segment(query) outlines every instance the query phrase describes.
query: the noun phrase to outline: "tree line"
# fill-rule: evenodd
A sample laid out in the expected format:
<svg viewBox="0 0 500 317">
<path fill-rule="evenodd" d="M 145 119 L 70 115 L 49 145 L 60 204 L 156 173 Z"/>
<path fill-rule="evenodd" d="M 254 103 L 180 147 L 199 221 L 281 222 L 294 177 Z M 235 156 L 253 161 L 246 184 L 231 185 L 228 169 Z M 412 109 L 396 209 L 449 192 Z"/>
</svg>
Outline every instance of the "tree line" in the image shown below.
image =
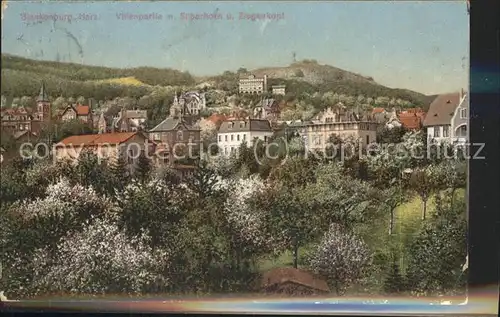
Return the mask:
<svg viewBox="0 0 500 317">
<path fill-rule="evenodd" d="M 459 158 L 445 159 L 434 149 L 429 150 L 421 133 L 408 133 L 401 137 L 399 144 L 406 149 L 418 147 L 425 155 L 423 160 L 409 157 L 403 159 L 386 148 L 374 156 L 342 158 L 330 153 L 306 153 L 301 140 L 291 137 L 286 153 L 281 139 L 271 140 L 278 145 L 272 159 L 266 159 L 264 146 L 257 142 L 255 151 L 243 144 L 233 156 L 200 161 L 193 175 L 181 181 L 169 168 L 154 168 L 151 161 L 141 155 L 135 171 L 128 169 L 123 158 L 100 163 L 95 155 L 85 151 L 76 164 L 28 159 L 17 159 L 1 171 L 1 215 L 4 228 L 1 238 L 3 272 L 0 287 L 9 297 L 30 297 L 60 294 L 102 294 L 119 293 L 140 294 L 169 293 L 173 294 L 253 292 L 262 270 L 262 260 L 291 253 L 291 266 L 309 270 L 325 279 L 334 293 L 347 295 L 354 286 L 369 287 L 372 294 L 404 292 L 410 294 L 454 293 L 463 291 L 464 276 L 460 270 L 466 255 L 465 202 L 456 191 L 465 186 L 464 161 Z M 399 235 L 393 229 L 404 220 L 394 217 L 396 208 L 417 196 L 422 204 L 421 218 L 408 235 Z M 431 196 L 435 198 L 432 212 L 428 205 Z M 450 145 L 443 145 L 446 151 L 454 150 Z M 405 266 L 400 265 L 400 257 L 405 257 Z M 406 247 L 397 249 L 398 242 Z M 409 176 L 401 172 L 410 169 Z"/>
</svg>

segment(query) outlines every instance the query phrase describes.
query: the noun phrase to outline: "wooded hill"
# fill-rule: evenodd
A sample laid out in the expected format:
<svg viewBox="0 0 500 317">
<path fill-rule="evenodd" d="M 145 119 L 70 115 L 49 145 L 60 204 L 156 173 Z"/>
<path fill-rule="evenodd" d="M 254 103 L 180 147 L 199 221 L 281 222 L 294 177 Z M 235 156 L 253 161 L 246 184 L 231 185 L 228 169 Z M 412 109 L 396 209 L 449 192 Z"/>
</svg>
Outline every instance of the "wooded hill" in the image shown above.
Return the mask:
<svg viewBox="0 0 500 317">
<path fill-rule="evenodd" d="M 2 95 L 11 97 L 32 96 L 36 95 L 40 87 L 40 83 L 43 79 L 52 98 L 62 97 L 76 97 L 81 96 L 98 100 L 109 100 L 118 97 L 131 97 L 137 99 L 153 92 L 157 87 L 174 86 L 190 88 L 200 83 L 207 83 L 217 89 L 225 90 L 229 93 L 236 93 L 239 76 L 246 74 L 247 69 L 241 69 L 236 72 L 227 71 L 220 75 L 202 78 L 196 78 L 189 73 L 167 68 L 140 67 L 134 68 L 114 68 L 48 61 L 32 60 L 2 53 L 2 76 L 1 91 Z M 375 99 L 379 97 L 407 101 L 404 105 L 413 106 L 427 106 L 434 97 L 403 89 L 392 89 L 376 83 L 372 78 L 353 73 L 328 65 L 321 65 L 313 60 L 305 60 L 285 67 L 264 68 L 250 71 L 258 76 L 268 74 L 270 84 L 286 84 L 290 99 L 301 96 L 330 92 L 355 97 L 362 96 Z"/>
</svg>

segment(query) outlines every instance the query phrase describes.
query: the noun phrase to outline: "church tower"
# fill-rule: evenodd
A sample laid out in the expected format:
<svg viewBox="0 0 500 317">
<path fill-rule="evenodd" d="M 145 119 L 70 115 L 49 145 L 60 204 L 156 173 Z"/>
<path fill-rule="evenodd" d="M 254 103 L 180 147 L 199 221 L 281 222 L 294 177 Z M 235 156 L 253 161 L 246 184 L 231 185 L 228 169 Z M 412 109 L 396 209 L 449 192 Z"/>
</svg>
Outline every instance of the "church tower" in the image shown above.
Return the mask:
<svg viewBox="0 0 500 317">
<path fill-rule="evenodd" d="M 50 122 L 51 116 L 51 109 L 50 102 L 48 96 L 46 92 L 45 84 L 46 83 L 42 82 L 39 95 L 36 101 L 37 103 L 37 111 L 38 117 L 41 121 L 46 122 Z"/>
</svg>

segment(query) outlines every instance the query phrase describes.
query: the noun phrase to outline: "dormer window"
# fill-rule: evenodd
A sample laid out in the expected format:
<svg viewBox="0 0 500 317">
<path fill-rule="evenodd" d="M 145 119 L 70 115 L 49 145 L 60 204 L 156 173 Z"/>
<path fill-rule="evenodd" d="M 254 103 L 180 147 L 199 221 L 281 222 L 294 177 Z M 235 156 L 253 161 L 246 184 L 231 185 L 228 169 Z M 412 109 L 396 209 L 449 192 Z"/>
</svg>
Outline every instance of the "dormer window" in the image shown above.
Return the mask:
<svg viewBox="0 0 500 317">
<path fill-rule="evenodd" d="M 232 129 L 234 124 L 235 123 L 231 122 L 228 124 L 228 129 Z"/>
<path fill-rule="evenodd" d="M 177 140 L 182 140 L 183 138 L 183 131 L 178 131 L 177 134 Z"/>
</svg>

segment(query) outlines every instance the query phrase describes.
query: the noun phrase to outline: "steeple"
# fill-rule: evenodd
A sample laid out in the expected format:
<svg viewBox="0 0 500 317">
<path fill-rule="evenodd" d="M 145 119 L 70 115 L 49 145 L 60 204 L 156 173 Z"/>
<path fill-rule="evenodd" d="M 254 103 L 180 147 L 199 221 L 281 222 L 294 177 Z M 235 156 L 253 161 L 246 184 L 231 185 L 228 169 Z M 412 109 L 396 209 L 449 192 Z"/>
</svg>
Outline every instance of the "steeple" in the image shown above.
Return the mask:
<svg viewBox="0 0 500 317">
<path fill-rule="evenodd" d="M 37 99 L 37 102 L 48 102 L 48 96 L 46 92 L 45 85 L 44 81 L 42 81 L 42 85 L 41 86 L 39 95 Z"/>
</svg>

